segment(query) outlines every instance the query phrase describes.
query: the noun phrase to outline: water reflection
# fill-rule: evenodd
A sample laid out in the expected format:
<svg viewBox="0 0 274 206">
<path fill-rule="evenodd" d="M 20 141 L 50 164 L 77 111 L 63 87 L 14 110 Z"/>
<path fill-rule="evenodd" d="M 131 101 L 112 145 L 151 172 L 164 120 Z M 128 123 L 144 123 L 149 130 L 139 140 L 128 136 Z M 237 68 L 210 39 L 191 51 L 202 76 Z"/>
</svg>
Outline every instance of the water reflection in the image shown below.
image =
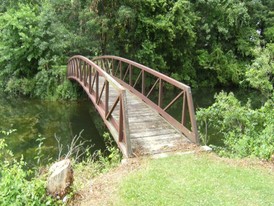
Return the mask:
<svg viewBox="0 0 274 206">
<path fill-rule="evenodd" d="M 49 158 L 55 158 L 58 156 L 56 136 L 61 137 L 61 142 L 64 146 L 64 152 L 70 142 L 75 135 L 79 134 L 81 130 L 84 130 L 82 134 L 83 140 L 89 140 L 94 146 L 91 152 L 92 152 L 98 149 L 104 149 L 105 147 L 102 135 L 106 129 L 102 121 L 89 100 L 84 100 L 72 102 L 68 101 L 64 102 L 51 102 L 19 98 L 6 97 L 6 96 L 0 93 L 0 129 L 8 130 L 9 129 L 15 129 L 17 130 L 6 138 L 6 141 L 13 152 L 19 156 L 19 155 L 23 154 L 26 160 L 31 162 L 36 153 L 36 149 L 39 143 L 36 141 L 40 134 L 45 138 L 42 150 L 43 148 L 44 157 Z"/>
</svg>

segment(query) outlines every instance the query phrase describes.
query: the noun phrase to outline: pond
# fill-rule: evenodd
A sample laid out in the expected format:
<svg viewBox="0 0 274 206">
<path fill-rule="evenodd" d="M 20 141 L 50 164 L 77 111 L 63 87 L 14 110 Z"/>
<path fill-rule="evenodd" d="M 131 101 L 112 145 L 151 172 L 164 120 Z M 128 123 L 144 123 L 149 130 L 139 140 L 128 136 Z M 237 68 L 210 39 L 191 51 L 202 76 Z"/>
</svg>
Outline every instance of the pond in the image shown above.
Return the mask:
<svg viewBox="0 0 274 206">
<path fill-rule="evenodd" d="M 103 138 L 103 134 L 107 129 L 92 104 L 87 98 L 76 101 L 60 101 L 56 102 L 22 98 L 7 97 L 0 92 L 0 128 L 5 130 L 16 129 L 12 134 L 6 137 L 6 141 L 15 155 L 19 156 L 23 154 L 27 162 L 33 162 L 39 143 L 36 139 L 43 137 L 43 151 L 44 159 L 57 158 L 59 152 L 56 137 L 59 139 L 64 148 L 63 152 L 66 153 L 67 146 L 75 136 L 81 132 L 82 140 L 91 141 L 87 144 L 94 144 L 90 152 L 92 153 L 96 150 L 104 150 L 105 146 Z M 192 89 L 194 105 L 195 109 L 210 106 L 214 101 L 214 94 L 224 89 L 216 89 L 202 88 L 202 89 Z M 262 104 L 262 98 L 258 98 L 258 93 L 254 91 L 229 89 L 225 91 L 233 91 L 236 97 L 241 99 L 244 104 L 250 98 L 254 103 L 254 107 Z M 209 144 L 222 145 L 222 139 L 218 136 L 213 136 L 210 140 Z"/>
<path fill-rule="evenodd" d="M 82 136 L 81 141 L 90 141 L 86 144 L 92 144 L 91 153 L 98 149 L 105 150 L 105 145 L 102 136 L 105 130 L 107 131 L 102 121 L 89 100 L 85 99 L 77 101 L 61 101 L 55 102 L 21 98 L 7 97 L 3 94 L 0 93 L 0 129 L 6 130 L 13 129 L 17 130 L 5 138 L 7 143 L 16 156 L 23 155 L 26 161 L 32 163 L 36 154 L 39 143 L 36 139 L 44 137 L 42 149 L 44 155 L 43 159 L 57 158 L 59 153 L 57 139 L 60 139 L 60 142 L 63 146 L 63 152 L 67 153 L 67 145 L 69 145 L 72 139 L 82 131 L 81 136 Z"/>
</svg>

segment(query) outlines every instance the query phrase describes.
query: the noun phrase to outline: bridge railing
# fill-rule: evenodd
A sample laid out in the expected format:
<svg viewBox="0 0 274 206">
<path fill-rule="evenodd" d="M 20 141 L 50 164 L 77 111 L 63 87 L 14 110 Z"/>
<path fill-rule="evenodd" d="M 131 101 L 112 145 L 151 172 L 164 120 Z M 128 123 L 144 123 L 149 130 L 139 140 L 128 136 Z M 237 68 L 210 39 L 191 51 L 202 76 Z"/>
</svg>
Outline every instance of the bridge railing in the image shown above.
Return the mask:
<svg viewBox="0 0 274 206">
<path fill-rule="evenodd" d="M 101 56 L 93 59 L 93 61 L 119 82 L 119 83 L 139 97 L 159 113 L 172 125 L 180 131 L 194 143 L 199 143 L 196 121 L 191 91 L 190 87 L 167 76 L 150 68 L 127 59 L 115 56 Z"/>
<path fill-rule="evenodd" d="M 84 89 L 95 106 L 97 110 L 107 126 L 114 137 L 118 145 L 122 151 L 126 156 L 131 156 L 132 152 L 131 146 L 129 138 L 129 130 L 127 112 L 126 92 L 125 88 L 118 83 L 108 74 L 92 61 L 85 57 L 78 55 L 70 58 L 68 62 L 67 77 L 70 79 L 76 80 Z M 112 93 L 112 104 L 110 101 L 110 87 L 116 91 L 113 99 L 113 92 Z M 117 113 L 114 116 L 114 110 Z M 114 117 L 118 114 L 118 118 Z M 119 134 L 116 137 L 115 134 Z"/>
</svg>

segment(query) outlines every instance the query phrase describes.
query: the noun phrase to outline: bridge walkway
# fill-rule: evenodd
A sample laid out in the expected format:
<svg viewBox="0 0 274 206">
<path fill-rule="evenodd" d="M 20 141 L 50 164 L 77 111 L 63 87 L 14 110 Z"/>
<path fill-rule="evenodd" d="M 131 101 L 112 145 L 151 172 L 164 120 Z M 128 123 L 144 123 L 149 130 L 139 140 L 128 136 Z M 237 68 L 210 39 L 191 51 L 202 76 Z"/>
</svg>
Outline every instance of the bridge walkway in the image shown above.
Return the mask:
<svg viewBox="0 0 274 206">
<path fill-rule="evenodd" d="M 171 78 L 154 70 L 132 61 L 120 57 L 110 56 L 97 57 L 91 61 L 85 57 L 77 55 L 69 59 L 67 74 L 68 79 L 75 80 L 82 86 L 105 123 L 124 155 L 128 157 L 135 155 L 163 153 L 164 152 L 175 150 L 183 145 L 190 143 L 194 143 L 199 144 L 196 122 L 190 87 Z M 178 115 L 171 114 L 168 110 L 178 104 L 180 105 Z M 168 93 L 172 94 L 172 99 L 166 98 Z M 177 91 L 177 94 L 170 93 L 170 91 Z M 150 95 L 154 93 L 156 96 Z"/>
<path fill-rule="evenodd" d="M 128 90 L 126 90 L 126 96 L 127 108 L 129 127 L 129 137 L 131 142 L 131 146 L 134 154 L 155 154 L 174 150 L 184 143 L 190 142 L 182 133 L 175 128 L 169 123 L 156 111 Z M 116 97 L 116 90 L 110 86 L 109 89 L 110 89 L 109 104 L 112 105 L 114 104 Z M 116 108 L 113 113 L 113 117 L 117 120 L 119 119 L 119 102 Z M 103 80 L 101 77 L 99 87 L 101 91 L 103 84 Z M 103 92 L 102 98 L 105 98 L 105 94 Z M 118 134 L 113 135 L 117 136 Z"/>
</svg>

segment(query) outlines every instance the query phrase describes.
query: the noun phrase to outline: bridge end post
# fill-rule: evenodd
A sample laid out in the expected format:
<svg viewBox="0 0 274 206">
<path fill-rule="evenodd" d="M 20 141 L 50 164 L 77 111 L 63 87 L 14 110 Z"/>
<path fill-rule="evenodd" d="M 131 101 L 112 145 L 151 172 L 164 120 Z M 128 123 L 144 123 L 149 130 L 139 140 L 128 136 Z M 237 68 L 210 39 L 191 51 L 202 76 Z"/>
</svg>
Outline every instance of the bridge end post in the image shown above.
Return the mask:
<svg viewBox="0 0 274 206">
<path fill-rule="evenodd" d="M 189 87 L 187 91 L 187 98 L 189 113 L 191 124 L 192 131 L 194 136 L 194 144 L 195 142 L 198 146 L 200 144 L 198 132 L 196 120 L 194 107 L 191 90 L 190 87 Z"/>
<path fill-rule="evenodd" d="M 129 127 L 128 112 L 127 103 L 126 94 L 126 90 L 122 90 L 121 95 L 121 107 L 123 118 L 124 131 L 123 132 L 124 141 L 126 149 L 126 153 L 125 156 L 128 157 L 132 157 L 133 155 L 131 144 L 130 138 Z"/>
</svg>

